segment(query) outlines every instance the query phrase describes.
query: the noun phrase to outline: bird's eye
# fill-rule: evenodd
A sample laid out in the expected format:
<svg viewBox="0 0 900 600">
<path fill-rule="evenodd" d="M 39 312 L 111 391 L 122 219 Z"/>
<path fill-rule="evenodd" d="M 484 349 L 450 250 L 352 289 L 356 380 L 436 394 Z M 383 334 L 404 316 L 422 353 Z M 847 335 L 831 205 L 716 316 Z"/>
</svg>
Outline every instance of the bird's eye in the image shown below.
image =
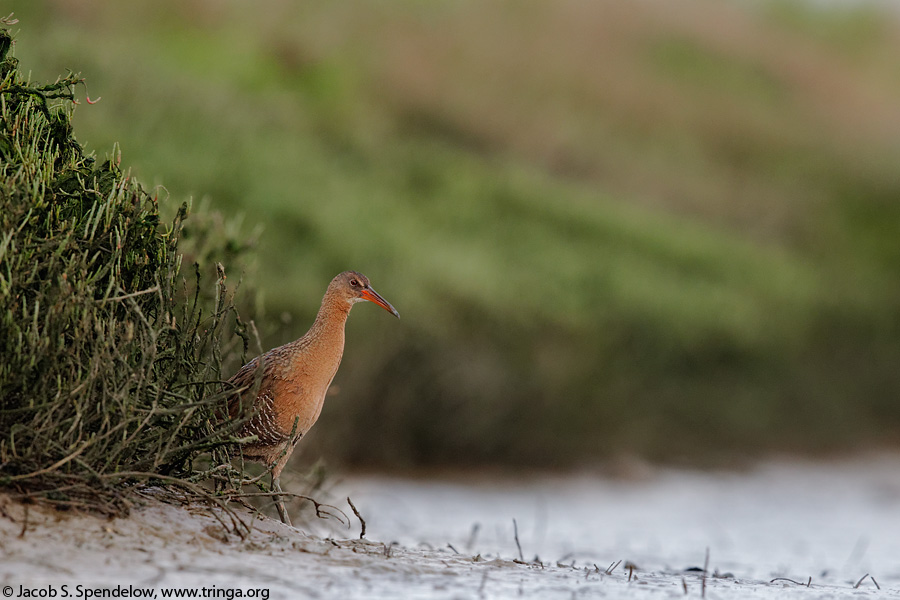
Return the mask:
<svg viewBox="0 0 900 600">
<path fill-rule="evenodd" d="M 350 281 L 350 285 L 354 287 L 358 287 L 359 286 L 359 282 L 355 279 L 353 279 Z"/>
</svg>

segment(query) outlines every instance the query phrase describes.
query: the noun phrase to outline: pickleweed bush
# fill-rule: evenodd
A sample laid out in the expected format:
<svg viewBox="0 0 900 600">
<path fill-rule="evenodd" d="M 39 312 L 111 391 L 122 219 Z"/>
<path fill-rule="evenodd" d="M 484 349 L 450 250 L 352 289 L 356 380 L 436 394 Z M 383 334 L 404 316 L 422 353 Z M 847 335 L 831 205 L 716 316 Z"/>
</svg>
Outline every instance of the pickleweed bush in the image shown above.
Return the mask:
<svg viewBox="0 0 900 600">
<path fill-rule="evenodd" d="M 161 222 L 159 200 L 119 168 L 117 157 L 102 162 L 85 153 L 72 134 L 71 117 L 79 78 L 72 74 L 44 86 L 22 80 L 15 57 L 10 56 L 11 37 L 5 29 L 0 34 L 0 339 L 0 486 L 44 490 L 60 502 L 115 501 L 129 472 L 180 478 L 202 478 L 193 465 L 201 452 L 221 452 L 233 432 L 215 416 L 223 394 L 220 371 L 224 361 L 236 362 L 251 340 L 237 314 L 220 265 L 215 283 L 202 274 L 212 269 L 208 264 L 183 265 L 183 254 L 209 258 L 246 251 L 246 246 L 225 234 L 220 218 L 201 218 L 193 229 L 195 242 L 181 243 L 189 207 L 183 204 L 171 222 Z"/>
</svg>

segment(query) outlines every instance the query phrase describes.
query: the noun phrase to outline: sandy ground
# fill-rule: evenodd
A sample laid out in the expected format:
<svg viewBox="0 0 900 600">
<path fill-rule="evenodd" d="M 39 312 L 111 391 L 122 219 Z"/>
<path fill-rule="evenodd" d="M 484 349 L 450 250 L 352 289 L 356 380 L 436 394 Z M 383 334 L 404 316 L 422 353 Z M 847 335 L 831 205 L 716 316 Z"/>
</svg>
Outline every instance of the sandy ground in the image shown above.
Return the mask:
<svg viewBox="0 0 900 600">
<path fill-rule="evenodd" d="M 744 473 L 649 470 L 636 480 L 579 475 L 522 479 L 490 477 L 419 480 L 378 477 L 347 478 L 332 491 L 335 498 L 350 494 L 367 523 L 367 540 L 357 540 L 361 524 L 351 515 L 351 526 L 318 520 L 300 531 L 240 509 L 238 516 L 253 528 L 251 534 L 238 535 L 229 516 L 208 508 L 161 501 L 151 489 L 131 517 L 111 520 L 28 507 L 0 498 L 0 591 L 4 597 L 139 597 L 145 587 L 155 599 L 176 591 L 201 597 L 312 598 L 646 598 L 702 597 L 713 598 L 825 598 L 900 597 L 900 457 L 873 457 L 837 463 L 769 463 Z M 709 576 L 690 568 L 702 568 L 709 548 Z M 514 535 L 512 519 L 516 519 L 522 563 Z"/>
</svg>

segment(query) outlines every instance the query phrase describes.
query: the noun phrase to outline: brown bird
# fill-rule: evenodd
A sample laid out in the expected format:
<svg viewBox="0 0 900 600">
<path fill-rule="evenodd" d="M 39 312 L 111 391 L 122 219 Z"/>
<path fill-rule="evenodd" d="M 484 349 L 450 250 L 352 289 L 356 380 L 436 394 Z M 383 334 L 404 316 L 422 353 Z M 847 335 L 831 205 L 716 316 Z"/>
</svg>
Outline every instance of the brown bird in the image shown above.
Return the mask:
<svg viewBox="0 0 900 600">
<path fill-rule="evenodd" d="M 273 349 L 244 365 L 228 382 L 239 390 L 229 401 L 228 410 L 230 418 L 238 418 L 247 409 L 252 410 L 252 416 L 239 432 L 240 437 L 256 436 L 257 440 L 243 444 L 243 457 L 271 467 L 273 491 L 282 492 L 279 477 L 296 444 L 316 422 L 322 409 L 326 393 L 338 369 L 343 354 L 345 324 L 353 304 L 364 300 L 373 302 L 400 318 L 397 310 L 372 288 L 367 277 L 355 271 L 347 271 L 338 275 L 330 282 L 315 320 L 308 332 L 295 341 Z M 291 524 L 281 497 L 276 496 L 279 515 L 284 523 Z M 258 390 L 255 396 L 250 392 L 260 377 Z"/>
</svg>

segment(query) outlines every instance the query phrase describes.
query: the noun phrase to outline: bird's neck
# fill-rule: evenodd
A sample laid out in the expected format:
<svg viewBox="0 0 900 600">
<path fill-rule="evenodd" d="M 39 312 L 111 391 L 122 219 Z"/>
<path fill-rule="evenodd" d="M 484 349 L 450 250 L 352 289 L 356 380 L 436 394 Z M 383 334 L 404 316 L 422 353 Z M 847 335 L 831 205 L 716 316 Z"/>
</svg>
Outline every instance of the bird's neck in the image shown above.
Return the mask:
<svg viewBox="0 0 900 600">
<path fill-rule="evenodd" d="M 344 301 L 334 297 L 329 294 L 326 294 L 313 324 L 310 329 L 309 334 L 317 338 L 325 340 L 330 338 L 333 342 L 335 337 L 340 337 L 340 346 L 343 347 L 343 340 L 345 324 L 352 306 Z"/>
</svg>

